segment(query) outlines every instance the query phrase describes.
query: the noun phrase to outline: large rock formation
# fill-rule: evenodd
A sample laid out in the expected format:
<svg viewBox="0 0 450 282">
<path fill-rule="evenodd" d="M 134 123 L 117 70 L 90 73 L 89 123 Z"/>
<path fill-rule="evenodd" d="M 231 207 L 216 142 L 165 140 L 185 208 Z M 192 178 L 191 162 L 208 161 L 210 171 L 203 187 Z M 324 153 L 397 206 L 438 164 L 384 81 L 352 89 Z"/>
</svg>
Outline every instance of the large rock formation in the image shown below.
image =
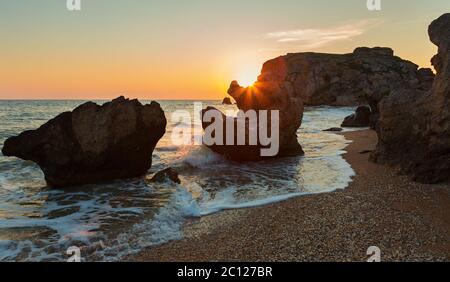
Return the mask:
<svg viewBox="0 0 450 282">
<path fill-rule="evenodd" d="M 371 104 L 374 108 L 384 95 L 387 95 L 396 89 L 413 88 L 428 90 L 431 86 L 433 79 L 433 72 L 429 69 L 420 69 L 413 63 L 394 56 L 393 49 L 377 47 L 373 48 L 361 47 L 348 54 L 297 53 L 289 54 L 268 61 L 264 64 L 258 82 L 269 80 L 288 84 L 292 91 L 293 96 L 301 98 L 305 105 L 314 105 L 350 106 Z"/>
<path fill-rule="evenodd" d="M 397 165 L 405 172 L 411 175 L 413 179 L 421 182 L 432 183 L 450 180 L 450 64 L 450 13 L 443 15 L 432 23 L 429 28 L 429 35 L 432 42 L 438 46 L 438 54 L 432 58 L 432 63 L 437 72 L 431 91 L 422 91 L 415 89 L 407 89 L 394 92 L 382 99 L 379 105 L 379 119 L 377 129 L 379 140 L 376 150 L 372 155 L 371 159 L 378 162 Z"/>
<path fill-rule="evenodd" d="M 277 122 L 279 130 L 278 136 L 271 136 L 277 138 L 279 142 L 279 149 L 277 154 L 269 157 L 283 157 L 301 155 L 304 153 L 297 139 L 297 131 L 301 124 L 303 113 L 303 102 L 301 98 L 295 95 L 291 84 L 286 82 L 267 79 L 263 81 L 258 81 L 252 86 L 246 88 L 242 87 L 235 80 L 231 84 L 228 93 L 233 97 L 236 102 L 239 109 L 243 112 L 247 112 L 252 109 L 258 113 L 262 110 L 266 110 L 268 118 L 266 126 L 270 129 L 273 122 Z M 210 145 L 209 148 L 216 152 L 234 160 L 243 161 L 251 161 L 265 159 L 266 157 L 261 155 L 261 149 L 267 147 L 260 143 L 258 138 L 257 144 L 250 144 L 249 139 L 250 125 L 247 119 L 245 124 L 246 142 L 244 145 L 238 145 L 236 135 L 234 145 Z M 277 110 L 279 114 L 279 122 L 271 120 L 271 110 Z M 235 132 L 237 132 L 237 120 L 232 117 L 230 122 L 234 124 Z M 202 116 L 207 112 L 211 110 L 217 111 L 216 109 L 209 107 L 203 111 Z M 224 136 L 231 133 L 223 125 Z M 231 119 L 222 114 L 222 121 L 225 122 Z M 203 122 L 203 127 L 206 128 L 211 124 L 207 122 Z M 257 119 L 258 126 L 262 125 L 261 120 Z"/>
<path fill-rule="evenodd" d="M 228 94 L 233 97 L 236 102 L 239 109 L 243 111 L 253 110 L 257 111 L 264 110 L 270 111 L 275 110 L 279 111 L 279 131 L 280 151 L 278 156 L 292 156 L 304 153 L 297 139 L 297 131 L 300 127 L 303 118 L 304 106 L 303 100 L 299 97 L 295 96 L 294 90 L 289 83 L 270 79 L 268 76 L 264 81 L 259 80 L 251 86 L 246 88 L 242 87 L 235 81 L 232 82 L 228 90 Z"/>
<path fill-rule="evenodd" d="M 165 132 L 166 120 L 164 113 L 159 104 L 154 102 L 148 105 L 143 105 L 137 100 L 128 100 L 123 97 L 119 97 L 113 101 L 100 106 L 92 102 L 85 103 L 71 112 L 62 113 L 36 130 L 26 131 L 17 136 L 7 139 L 2 150 L 4 156 L 14 156 L 37 163 L 45 174 L 45 178 L 48 184 L 53 187 L 63 187 L 102 182 L 115 179 L 134 177 L 144 175 L 151 166 L 152 162 L 152 153 L 157 143 Z"/>
<path fill-rule="evenodd" d="M 301 124 L 304 104 L 309 105 L 333 105 L 337 106 L 369 104 L 371 109 L 370 117 L 365 116 L 363 120 L 353 120 L 352 126 L 376 126 L 376 120 L 378 116 L 378 103 L 385 96 L 398 89 L 409 89 L 428 90 L 431 86 L 434 76 L 433 72 L 429 69 L 420 69 L 413 63 L 394 56 L 393 49 L 380 47 L 372 48 L 362 47 L 356 49 L 353 53 L 340 55 L 336 54 L 304 53 L 289 54 L 267 61 L 264 65 L 256 83 L 252 87 L 242 88 L 236 81 L 232 82 L 228 92 L 235 100 L 239 109 L 244 111 L 253 110 L 271 110 L 276 109 L 280 111 L 280 151 L 278 156 L 289 156 L 303 153 L 297 140 L 296 133 Z M 256 154 L 261 146 L 239 146 L 211 145 L 210 148 L 219 153 L 238 160 L 257 159 L 261 158 Z M 204 128 L 210 123 L 203 123 Z"/>
</svg>

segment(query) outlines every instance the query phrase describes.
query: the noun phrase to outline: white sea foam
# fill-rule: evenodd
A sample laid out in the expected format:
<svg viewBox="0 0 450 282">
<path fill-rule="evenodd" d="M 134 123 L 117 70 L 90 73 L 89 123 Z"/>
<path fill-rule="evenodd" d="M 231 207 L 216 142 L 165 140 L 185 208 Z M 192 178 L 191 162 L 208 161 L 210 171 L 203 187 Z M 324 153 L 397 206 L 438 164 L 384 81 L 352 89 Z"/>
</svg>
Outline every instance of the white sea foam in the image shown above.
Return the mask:
<svg viewBox="0 0 450 282">
<path fill-rule="evenodd" d="M 181 164 L 179 163 L 184 163 L 196 168 L 204 168 L 214 164 L 222 163 L 227 161 L 223 157 L 213 152 L 207 148 L 203 146 L 186 146 L 184 152 L 180 158 L 176 163 Z"/>
<path fill-rule="evenodd" d="M 135 224 L 127 231 L 120 234 L 115 240 L 106 243 L 106 248 L 97 250 L 96 255 L 100 256 L 102 260 L 115 261 L 136 253 L 140 251 L 144 248 L 183 238 L 182 228 L 185 219 L 189 217 L 197 217 L 201 216 L 201 212 L 197 202 L 187 190 L 180 185 L 176 185 L 175 190 L 166 205 L 159 209 L 157 213 L 150 219 Z M 168 185 L 173 186 L 173 183 L 169 182 L 163 185 Z"/>
<path fill-rule="evenodd" d="M 228 209 L 246 208 L 270 204 L 308 194 L 329 192 L 346 187 L 355 173 L 341 155 L 348 141 L 342 136 L 321 131 L 327 128 L 338 126 L 344 117 L 354 111 L 350 108 L 338 109 L 322 107 L 306 109 L 299 139 L 306 153 L 305 157 L 290 158 L 243 164 L 231 162 L 201 146 L 172 146 L 169 133 L 164 136 L 154 153 L 152 171 L 173 165 L 180 174 L 182 185 L 167 183 L 160 185 L 148 184 L 140 180 L 129 180 L 103 185 L 96 185 L 68 191 L 55 191 L 46 189 L 41 171 L 34 165 L 15 159 L 0 158 L 0 260 L 51 260 L 60 261 L 68 259 L 65 250 L 72 245 L 81 246 L 83 260 L 120 260 L 147 247 L 182 238 L 184 221 L 188 217 L 197 217 Z M 33 113 L 33 106 L 28 105 L 27 111 L 36 122 L 32 124 L 25 124 L 15 113 L 23 109 L 23 104 L 12 110 L 0 122 L 0 128 L 5 128 L 5 132 L 0 132 L 0 143 L 7 136 L 37 126 L 58 113 L 74 107 L 77 102 L 36 102 L 39 110 Z M 161 105 L 166 111 L 189 108 L 189 102 L 165 102 Z M 175 125 L 168 123 L 168 132 Z M 221 108 L 220 102 L 212 106 Z M 43 107 L 49 111 L 41 113 Z"/>
</svg>

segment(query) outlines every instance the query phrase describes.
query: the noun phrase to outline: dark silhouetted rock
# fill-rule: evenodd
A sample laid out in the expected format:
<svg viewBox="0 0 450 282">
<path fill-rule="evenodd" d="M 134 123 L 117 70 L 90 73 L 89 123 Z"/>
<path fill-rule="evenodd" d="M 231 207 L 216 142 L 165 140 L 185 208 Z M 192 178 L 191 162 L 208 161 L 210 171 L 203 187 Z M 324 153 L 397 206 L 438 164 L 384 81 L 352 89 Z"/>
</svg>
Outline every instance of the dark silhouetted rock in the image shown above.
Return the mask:
<svg viewBox="0 0 450 282">
<path fill-rule="evenodd" d="M 232 105 L 232 102 L 230 98 L 229 97 L 225 97 L 222 102 L 222 104 L 227 105 Z"/>
<path fill-rule="evenodd" d="M 430 91 L 424 91 L 416 89 L 407 89 L 395 91 L 382 99 L 379 105 L 379 118 L 377 126 L 377 132 L 379 140 L 376 150 L 371 154 L 371 159 L 377 162 L 390 164 L 401 167 L 402 171 L 412 176 L 414 180 L 427 183 L 435 183 L 450 180 L 450 71 L 450 14 L 446 13 L 431 23 L 429 30 L 429 35 L 432 42 L 438 46 L 438 54 L 431 59 L 437 73 Z"/>
<path fill-rule="evenodd" d="M 369 127 L 371 122 L 371 110 L 369 107 L 365 106 L 361 106 L 357 108 L 355 113 L 345 118 L 341 126 L 344 127 Z"/>
<path fill-rule="evenodd" d="M 170 168 L 170 167 L 158 172 L 152 177 L 150 181 L 153 182 L 162 183 L 168 180 L 171 180 L 172 182 L 180 184 L 181 182 L 179 178 L 178 172 L 172 168 Z"/>
<path fill-rule="evenodd" d="M 103 182 L 115 179 L 143 176 L 152 165 L 152 153 L 157 143 L 165 132 L 166 120 L 164 113 L 159 104 L 154 102 L 148 105 L 143 105 L 137 100 L 129 100 L 124 97 L 120 97 L 101 106 L 89 101 L 70 112 L 62 113 L 39 128 L 35 130 L 26 131 L 15 137 L 11 137 L 5 141 L 2 151 L 5 156 L 14 156 L 26 160 L 30 160 L 38 164 L 44 173 L 47 183 L 53 187 L 64 187 Z"/>
<path fill-rule="evenodd" d="M 359 47 L 355 49 L 353 53 L 354 55 L 367 56 L 377 55 L 378 56 L 385 56 L 390 57 L 394 56 L 394 52 L 391 48 L 383 47 L 376 47 L 372 48 L 366 47 Z"/>
<path fill-rule="evenodd" d="M 343 131 L 343 128 L 337 127 L 333 127 L 325 130 L 322 131 L 327 132 L 339 132 Z"/>
<path fill-rule="evenodd" d="M 242 87 L 235 81 L 232 82 L 228 90 L 228 94 L 233 97 L 236 102 L 239 109 L 245 112 L 249 110 L 253 110 L 257 111 L 264 110 L 275 110 L 279 111 L 279 136 L 280 148 L 278 157 L 301 155 L 305 154 L 298 141 L 297 134 L 297 130 L 300 128 L 303 117 L 304 108 L 303 101 L 300 97 L 295 96 L 292 86 L 290 83 L 267 79 L 263 81 L 258 80 L 251 86 L 246 88 Z"/>
<path fill-rule="evenodd" d="M 287 82 L 273 81 L 267 80 L 255 82 L 253 86 L 245 88 L 240 86 L 237 81 L 233 81 L 230 86 L 228 92 L 235 100 L 239 109 L 244 112 L 254 109 L 257 113 L 261 110 L 268 110 L 268 128 L 271 128 L 270 110 L 279 110 L 279 134 L 278 138 L 279 142 L 279 150 L 277 155 L 271 157 L 283 157 L 303 155 L 304 153 L 297 139 L 297 131 L 301 124 L 303 113 L 303 103 L 301 98 L 294 95 L 293 89 L 291 84 Z M 254 161 L 268 158 L 261 155 L 260 149 L 268 147 L 260 144 L 252 145 L 248 143 L 249 124 L 247 119 L 246 124 L 246 145 L 225 145 L 212 145 L 208 147 L 214 151 L 231 159 L 241 161 Z M 213 108 L 209 107 L 203 111 L 202 116 L 209 110 L 218 110 Z M 235 131 L 236 132 L 237 121 L 233 119 Z M 203 127 L 206 128 L 210 124 L 203 122 Z M 224 137 L 228 134 L 224 125 Z M 224 123 L 227 118 L 222 113 Z"/>
<path fill-rule="evenodd" d="M 418 78 L 420 82 L 420 86 L 417 88 L 420 90 L 427 90 L 431 89 L 432 86 L 434 81 L 435 76 L 433 72 L 430 68 L 420 68 L 417 73 L 418 74 Z"/>
<path fill-rule="evenodd" d="M 429 90 L 434 76 L 430 69 L 418 69 L 418 65 L 395 56 L 392 49 L 379 47 L 371 48 L 361 47 L 355 49 L 353 53 L 347 54 L 330 54 L 306 52 L 302 53 L 292 53 L 267 61 L 263 66 L 259 81 L 276 81 L 280 83 L 288 83 L 292 89 L 292 96 L 301 98 L 305 105 L 312 106 L 326 105 L 337 106 L 356 106 L 368 104 L 370 99 L 379 102 L 381 98 L 398 89 L 414 89 Z"/>
</svg>

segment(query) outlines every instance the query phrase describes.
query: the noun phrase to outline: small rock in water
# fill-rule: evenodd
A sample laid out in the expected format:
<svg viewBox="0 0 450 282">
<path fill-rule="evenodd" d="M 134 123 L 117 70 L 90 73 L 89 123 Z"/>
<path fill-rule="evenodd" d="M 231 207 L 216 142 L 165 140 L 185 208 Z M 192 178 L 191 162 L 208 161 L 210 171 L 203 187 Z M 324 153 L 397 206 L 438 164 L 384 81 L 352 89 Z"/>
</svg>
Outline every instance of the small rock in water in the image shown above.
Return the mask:
<svg viewBox="0 0 450 282">
<path fill-rule="evenodd" d="M 158 172 L 151 178 L 150 182 L 153 182 L 162 183 L 166 181 L 168 179 L 176 183 L 180 184 L 181 182 L 178 175 L 178 172 L 172 168 L 168 168 Z"/>
<path fill-rule="evenodd" d="M 227 105 L 232 105 L 232 102 L 230 98 L 229 97 L 225 97 L 222 102 L 222 104 Z"/>
<path fill-rule="evenodd" d="M 341 126 L 344 127 L 366 127 L 370 126 L 371 120 L 371 109 L 367 106 L 361 106 L 359 107 L 358 107 L 355 113 L 345 118 Z"/>
<path fill-rule="evenodd" d="M 343 131 L 343 129 L 339 127 L 334 127 L 330 128 L 322 131 L 329 132 L 338 132 Z"/>
</svg>

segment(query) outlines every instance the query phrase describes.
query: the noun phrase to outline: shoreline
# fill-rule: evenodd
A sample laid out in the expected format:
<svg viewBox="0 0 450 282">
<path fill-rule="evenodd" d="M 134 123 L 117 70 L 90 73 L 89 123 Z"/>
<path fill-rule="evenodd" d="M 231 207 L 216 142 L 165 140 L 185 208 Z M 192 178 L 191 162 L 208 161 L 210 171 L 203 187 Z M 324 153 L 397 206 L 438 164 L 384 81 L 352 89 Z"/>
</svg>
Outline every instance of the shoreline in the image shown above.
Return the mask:
<svg viewBox="0 0 450 282">
<path fill-rule="evenodd" d="M 361 154 L 360 151 L 373 150 L 377 141 L 376 132 L 369 130 L 342 133 L 346 138 L 353 141 L 345 149 L 344 159 L 352 166 L 356 174 L 347 188 L 333 192 L 301 196 L 284 201 L 254 208 L 232 210 L 228 210 L 196 219 L 189 219 L 183 228 L 184 238 L 158 246 L 147 248 L 138 254 L 126 258 L 131 261 L 318 261 L 367 261 L 366 251 L 371 245 L 381 248 L 381 261 L 450 261 L 450 216 L 447 212 L 450 207 L 450 184 L 429 185 L 412 182 L 407 177 L 396 174 L 395 169 L 367 161 L 369 154 Z"/>
</svg>

